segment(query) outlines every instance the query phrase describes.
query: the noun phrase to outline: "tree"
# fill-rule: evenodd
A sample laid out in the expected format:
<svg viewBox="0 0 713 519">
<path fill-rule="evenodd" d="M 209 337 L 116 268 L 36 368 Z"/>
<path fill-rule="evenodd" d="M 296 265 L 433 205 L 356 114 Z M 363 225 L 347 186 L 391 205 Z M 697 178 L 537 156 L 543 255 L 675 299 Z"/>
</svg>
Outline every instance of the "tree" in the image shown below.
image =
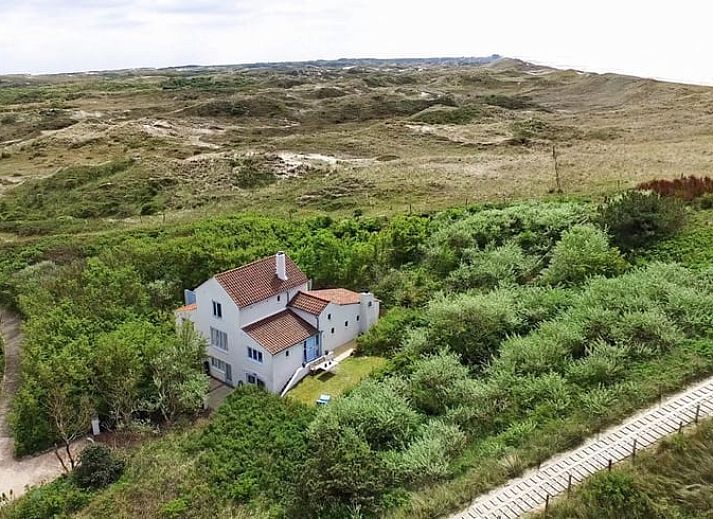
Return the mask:
<svg viewBox="0 0 713 519">
<path fill-rule="evenodd" d="M 202 363 L 205 356 L 205 341 L 195 330 L 191 322 L 186 322 L 182 326 L 177 337 L 173 337 L 169 334 L 164 335 L 164 343 L 162 348 L 151 360 L 151 376 L 154 394 L 152 407 L 159 411 L 165 420 L 170 423 L 179 415 L 185 413 L 194 413 L 201 408 L 208 386 L 208 380 L 203 372 Z"/>
<path fill-rule="evenodd" d="M 59 447 L 55 442 L 55 454 L 59 460 L 65 472 L 69 473 L 76 465 L 71 449 L 71 444 L 77 439 L 88 431 L 94 408 L 91 400 L 84 390 L 81 382 L 88 374 L 86 367 L 76 362 L 65 351 L 55 357 L 37 366 L 39 379 L 42 387 L 46 393 L 43 402 L 45 411 L 49 418 L 52 431 L 55 438 L 61 441 L 70 464 L 69 468 L 59 453 Z"/>
<path fill-rule="evenodd" d="M 119 425 L 128 426 L 131 422 L 133 413 L 139 410 L 141 406 L 141 385 L 145 378 L 145 369 L 142 351 L 146 344 L 154 339 L 155 333 L 154 327 L 142 322 L 129 322 L 123 324 L 113 332 L 99 336 L 96 342 L 94 368 L 99 392 L 105 401 L 113 417 Z"/>
<path fill-rule="evenodd" d="M 685 208 L 680 200 L 673 198 L 664 198 L 656 193 L 631 190 L 609 200 L 599 208 L 597 221 L 612 237 L 612 243 L 626 253 L 645 248 L 659 240 L 675 233 L 681 228 L 685 220 Z"/>
</svg>

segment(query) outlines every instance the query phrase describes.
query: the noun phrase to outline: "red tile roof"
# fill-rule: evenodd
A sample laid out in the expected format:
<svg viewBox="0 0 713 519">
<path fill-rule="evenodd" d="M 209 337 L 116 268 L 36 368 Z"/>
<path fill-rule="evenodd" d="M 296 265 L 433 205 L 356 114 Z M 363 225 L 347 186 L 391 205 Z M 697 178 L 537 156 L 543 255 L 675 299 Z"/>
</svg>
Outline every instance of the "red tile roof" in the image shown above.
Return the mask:
<svg viewBox="0 0 713 519">
<path fill-rule="evenodd" d="M 333 289 L 314 290 L 305 292 L 307 294 L 316 298 L 339 305 L 358 304 L 360 301 L 360 297 L 358 293 L 342 288 L 335 288 Z"/>
<path fill-rule="evenodd" d="M 286 264 L 287 280 L 282 280 L 277 277 L 275 271 L 275 256 L 270 256 L 246 265 L 215 275 L 217 280 L 239 307 L 245 307 L 273 296 L 280 293 L 308 282 L 308 278 L 289 257 L 285 258 Z"/>
<path fill-rule="evenodd" d="M 292 299 L 289 303 L 288 306 L 301 310 L 313 315 L 320 315 L 329 303 L 329 300 L 322 299 L 308 293 L 300 291 Z"/>
<path fill-rule="evenodd" d="M 246 333 L 273 355 L 277 354 L 298 343 L 317 334 L 317 330 L 290 310 L 284 310 L 280 312 L 243 328 Z"/>
<path fill-rule="evenodd" d="M 175 312 L 186 312 L 195 311 L 197 308 L 197 303 L 192 303 L 194 304 L 190 304 L 182 306 L 176 309 Z"/>
</svg>

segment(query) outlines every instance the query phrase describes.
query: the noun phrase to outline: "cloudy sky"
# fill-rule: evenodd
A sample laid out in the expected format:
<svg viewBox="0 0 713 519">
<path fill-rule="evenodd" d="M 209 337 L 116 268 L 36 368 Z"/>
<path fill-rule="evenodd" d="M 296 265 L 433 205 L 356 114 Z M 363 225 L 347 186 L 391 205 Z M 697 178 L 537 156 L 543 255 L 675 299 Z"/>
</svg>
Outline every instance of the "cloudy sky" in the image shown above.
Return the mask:
<svg viewBox="0 0 713 519">
<path fill-rule="evenodd" d="M 148 66 L 155 67 L 189 64 L 217 64 L 347 57 L 481 56 L 496 53 L 541 63 L 597 71 L 609 71 L 690 82 L 713 84 L 713 9 L 706 0 L 601 0 L 593 1 L 555 0 L 281 0 L 0 0 L 0 73 L 33 73 L 111 69 Z"/>
</svg>

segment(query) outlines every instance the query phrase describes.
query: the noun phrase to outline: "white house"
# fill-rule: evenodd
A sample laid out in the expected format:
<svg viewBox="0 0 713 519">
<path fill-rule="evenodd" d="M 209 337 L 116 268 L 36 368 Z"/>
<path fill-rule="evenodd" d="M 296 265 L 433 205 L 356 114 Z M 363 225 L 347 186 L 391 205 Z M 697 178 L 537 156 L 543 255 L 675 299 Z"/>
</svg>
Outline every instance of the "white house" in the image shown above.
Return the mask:
<svg viewBox="0 0 713 519">
<path fill-rule="evenodd" d="M 186 305 L 176 310 L 177 321 L 190 320 L 208 342 L 206 368 L 210 375 L 233 386 L 245 383 L 257 385 L 275 393 L 283 393 L 288 385 L 292 386 L 309 372 L 308 368 L 330 358 L 334 349 L 351 341 L 374 325 L 379 315 L 379 301 L 370 293 L 358 293 L 342 288 L 310 291 L 311 282 L 293 261 L 281 251 L 275 255 L 216 275 L 193 290 L 186 290 Z"/>
</svg>

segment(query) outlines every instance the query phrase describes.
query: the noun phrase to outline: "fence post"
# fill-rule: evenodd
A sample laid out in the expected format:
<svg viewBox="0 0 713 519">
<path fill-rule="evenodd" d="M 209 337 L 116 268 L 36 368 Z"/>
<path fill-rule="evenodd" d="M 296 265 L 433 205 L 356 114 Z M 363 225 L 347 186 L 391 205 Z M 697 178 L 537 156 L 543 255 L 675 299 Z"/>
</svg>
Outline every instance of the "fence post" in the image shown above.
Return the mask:
<svg viewBox="0 0 713 519">
<path fill-rule="evenodd" d="M 636 455 L 637 442 L 636 437 L 633 442 L 632 449 L 632 460 L 634 460 Z"/>
<path fill-rule="evenodd" d="M 700 404 L 701 403 L 697 404 L 695 416 L 695 420 L 694 420 L 696 425 L 698 424 L 700 412 Z"/>
<path fill-rule="evenodd" d="M 568 477 L 567 496 L 569 497 L 571 492 L 572 480 L 572 475 L 573 474 L 569 473 Z"/>
<path fill-rule="evenodd" d="M 545 514 L 547 517 L 547 515 L 549 508 L 550 497 L 549 492 L 546 496 L 545 505 Z"/>
<path fill-rule="evenodd" d="M 608 472 L 611 472 L 612 466 L 612 461 L 610 458 L 608 461 L 608 469 L 607 467 Z"/>
<path fill-rule="evenodd" d="M 680 435 L 682 432 L 683 425 L 683 421 L 681 420 L 679 423 L 678 434 Z"/>
</svg>

